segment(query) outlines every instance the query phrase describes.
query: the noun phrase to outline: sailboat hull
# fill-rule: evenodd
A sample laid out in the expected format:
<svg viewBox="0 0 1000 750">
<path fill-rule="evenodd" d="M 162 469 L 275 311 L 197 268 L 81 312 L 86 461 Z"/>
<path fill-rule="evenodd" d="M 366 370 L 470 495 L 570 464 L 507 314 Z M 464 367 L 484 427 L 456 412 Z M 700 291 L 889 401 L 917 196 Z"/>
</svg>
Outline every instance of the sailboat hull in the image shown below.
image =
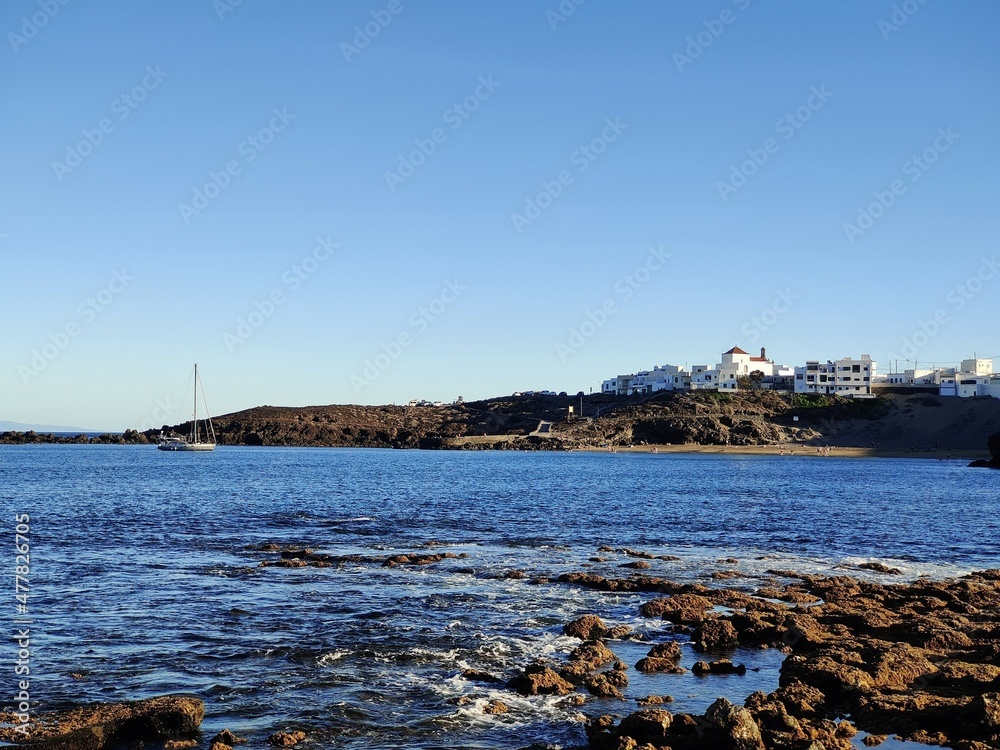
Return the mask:
<svg viewBox="0 0 1000 750">
<path fill-rule="evenodd" d="M 213 451 L 215 448 L 215 443 L 209 443 L 166 442 L 162 442 L 157 445 L 159 450 L 170 451 L 200 451 L 198 452 Z"/>
</svg>

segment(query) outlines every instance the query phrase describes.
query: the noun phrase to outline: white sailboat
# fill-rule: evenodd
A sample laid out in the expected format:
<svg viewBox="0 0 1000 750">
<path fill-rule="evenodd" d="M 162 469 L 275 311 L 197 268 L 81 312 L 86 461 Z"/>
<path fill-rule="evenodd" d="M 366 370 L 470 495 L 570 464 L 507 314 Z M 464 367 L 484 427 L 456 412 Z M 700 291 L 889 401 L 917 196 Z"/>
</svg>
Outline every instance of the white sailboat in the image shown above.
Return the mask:
<svg viewBox="0 0 1000 750">
<path fill-rule="evenodd" d="M 213 451 L 216 446 L 216 437 L 210 415 L 205 417 L 204 441 L 200 430 L 198 418 L 198 392 L 201 385 L 206 415 L 208 414 L 207 404 L 198 374 L 198 367 L 197 362 L 194 366 L 194 384 L 193 415 L 191 432 L 187 437 L 165 436 L 161 433 L 159 441 L 157 446 L 159 450 L 170 451 Z"/>
</svg>

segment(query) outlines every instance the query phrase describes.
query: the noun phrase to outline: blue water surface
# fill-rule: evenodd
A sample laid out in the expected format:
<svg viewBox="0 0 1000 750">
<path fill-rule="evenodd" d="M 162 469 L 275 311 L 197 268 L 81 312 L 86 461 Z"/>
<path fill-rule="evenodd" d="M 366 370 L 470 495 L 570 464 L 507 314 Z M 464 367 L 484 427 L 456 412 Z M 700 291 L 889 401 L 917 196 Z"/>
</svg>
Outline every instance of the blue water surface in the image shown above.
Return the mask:
<svg viewBox="0 0 1000 750">
<path fill-rule="evenodd" d="M 500 686 L 475 683 L 459 677 L 467 666 L 508 678 L 535 657 L 561 658 L 575 643 L 561 635 L 562 623 L 588 611 L 631 626 L 648 641 L 673 637 L 664 623 L 640 618 L 637 606 L 650 595 L 610 595 L 532 579 L 585 569 L 610 576 L 628 575 L 626 553 L 597 551 L 604 544 L 679 558 L 651 561 L 647 574 L 717 585 L 710 573 L 725 570 L 739 574 L 723 583 L 748 589 L 777 580 L 773 569 L 874 576 L 856 566 L 875 559 L 900 568 L 899 581 L 1000 566 L 1000 486 L 994 472 L 968 469 L 959 461 L 675 454 L 465 452 L 221 447 L 211 454 L 162 453 L 149 446 L 0 446 L 0 504 L 11 535 L 16 512 L 31 516 L 32 697 L 37 710 L 90 700 L 124 700 L 172 692 L 196 694 L 206 702 L 206 736 L 226 726 L 258 740 L 284 727 L 304 728 L 320 747 L 497 748 L 550 742 L 570 746 L 584 743 L 580 716 L 634 711 L 632 699 L 652 692 L 675 695 L 674 711 L 701 711 L 720 694 L 740 703 L 752 690 L 776 687 L 779 653 L 742 651 L 734 656 L 759 671 L 740 677 L 633 676 L 624 702 L 593 699 L 580 708 L 554 697 L 522 698 Z M 370 562 L 292 569 L 258 566 L 277 555 L 258 550 L 262 543 L 305 546 L 322 552 L 379 556 L 417 550 L 465 555 L 429 566 L 388 568 Z M 618 645 L 626 662 L 643 655 L 644 643 Z M 486 716 L 483 705 L 499 698 L 511 712 Z"/>
</svg>

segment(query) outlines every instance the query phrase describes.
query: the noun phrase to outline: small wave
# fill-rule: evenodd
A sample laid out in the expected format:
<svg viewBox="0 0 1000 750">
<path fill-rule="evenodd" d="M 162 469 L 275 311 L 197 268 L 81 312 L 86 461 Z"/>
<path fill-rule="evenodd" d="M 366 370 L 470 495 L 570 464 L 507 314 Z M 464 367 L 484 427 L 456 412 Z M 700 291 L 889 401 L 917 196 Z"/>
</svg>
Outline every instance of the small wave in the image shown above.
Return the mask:
<svg viewBox="0 0 1000 750">
<path fill-rule="evenodd" d="M 325 523 L 333 525 L 360 522 L 371 522 L 375 520 L 375 517 L 363 516 L 356 517 L 333 519 L 327 519 Z"/>
<path fill-rule="evenodd" d="M 321 667 L 326 666 L 342 659 L 350 654 L 351 652 L 347 650 L 334 650 L 320 656 L 317 661 L 317 665 Z"/>
</svg>

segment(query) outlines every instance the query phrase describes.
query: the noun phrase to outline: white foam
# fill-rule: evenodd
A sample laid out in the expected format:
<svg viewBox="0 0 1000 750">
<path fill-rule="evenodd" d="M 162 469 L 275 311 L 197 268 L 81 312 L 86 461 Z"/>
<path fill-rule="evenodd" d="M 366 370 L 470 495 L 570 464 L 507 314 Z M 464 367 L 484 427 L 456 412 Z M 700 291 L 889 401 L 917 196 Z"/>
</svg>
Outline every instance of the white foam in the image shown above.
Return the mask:
<svg viewBox="0 0 1000 750">
<path fill-rule="evenodd" d="M 340 660 L 351 653 L 349 650 L 336 650 L 322 655 L 317 661 L 317 666 L 326 666 Z"/>
</svg>

